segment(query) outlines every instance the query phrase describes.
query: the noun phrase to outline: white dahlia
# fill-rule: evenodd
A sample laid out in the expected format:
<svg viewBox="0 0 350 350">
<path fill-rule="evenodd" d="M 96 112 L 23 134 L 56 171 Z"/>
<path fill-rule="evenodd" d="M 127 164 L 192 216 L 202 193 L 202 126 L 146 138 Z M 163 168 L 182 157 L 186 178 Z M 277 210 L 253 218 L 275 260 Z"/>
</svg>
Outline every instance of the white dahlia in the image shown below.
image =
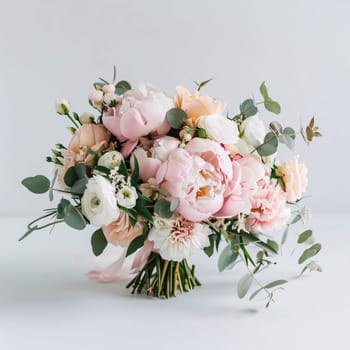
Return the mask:
<svg viewBox="0 0 350 350">
<path fill-rule="evenodd" d="M 150 231 L 148 239 L 154 242 L 154 249 L 158 250 L 162 258 L 166 260 L 181 261 L 197 251 L 206 247 L 210 244 L 208 236 L 212 233 L 209 227 L 203 224 L 193 222 L 176 220 L 171 220 L 156 222 L 154 227 Z"/>
</svg>

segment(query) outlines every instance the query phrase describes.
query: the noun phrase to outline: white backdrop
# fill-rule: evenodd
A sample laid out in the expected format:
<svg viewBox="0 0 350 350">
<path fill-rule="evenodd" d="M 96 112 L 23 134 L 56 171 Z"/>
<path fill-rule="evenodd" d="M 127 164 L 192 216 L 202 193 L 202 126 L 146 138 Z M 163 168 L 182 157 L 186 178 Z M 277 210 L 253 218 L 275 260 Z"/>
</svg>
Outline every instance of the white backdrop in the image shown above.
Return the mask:
<svg viewBox="0 0 350 350">
<path fill-rule="evenodd" d="M 1 198 L 0 215 L 35 214 L 48 205 L 46 196 L 40 198 L 27 192 L 20 184 L 21 178 L 41 173 L 51 175 L 51 166 L 44 161 L 54 143 L 68 141 L 69 135 L 65 130 L 65 121 L 55 115 L 53 106 L 56 98 L 67 97 L 75 111 L 82 112 L 87 108 L 87 94 L 98 75 L 109 79 L 112 75 L 113 65 L 117 66 L 119 78 L 128 79 L 134 84 L 141 81 L 149 81 L 173 95 L 176 84 L 182 84 L 192 88 L 192 80 L 215 79 L 205 90 L 228 103 L 231 111 L 236 110 L 243 99 L 258 94 L 258 86 L 265 79 L 272 96 L 282 104 L 283 114 L 275 118 L 286 124 L 297 126 L 315 115 L 324 135 L 308 148 L 300 142 L 297 149 L 310 168 L 311 207 L 318 212 L 347 211 L 350 186 L 346 185 L 349 156 L 345 154 L 350 123 L 348 100 L 350 76 L 350 23 L 348 19 L 350 11 L 350 1 L 332 0 L 286 1 L 274 0 L 177 1 L 151 0 L 146 1 L 118 0 L 80 1 L 1 0 L 0 25 L 1 54 L 0 59 L 1 135 L 0 139 L 1 161 L 0 184 Z M 263 113 L 264 118 L 270 119 L 271 115 Z"/>
</svg>

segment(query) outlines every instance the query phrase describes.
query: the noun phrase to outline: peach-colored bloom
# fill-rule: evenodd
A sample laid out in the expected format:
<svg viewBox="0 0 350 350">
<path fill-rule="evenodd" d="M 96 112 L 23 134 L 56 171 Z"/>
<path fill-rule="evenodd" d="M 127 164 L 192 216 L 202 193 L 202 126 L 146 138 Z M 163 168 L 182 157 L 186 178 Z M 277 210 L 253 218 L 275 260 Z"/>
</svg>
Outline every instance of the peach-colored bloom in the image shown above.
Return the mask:
<svg viewBox="0 0 350 350">
<path fill-rule="evenodd" d="M 124 211 L 121 211 L 118 219 L 110 224 L 102 228 L 105 236 L 108 242 L 114 245 L 118 245 L 123 247 L 127 247 L 133 239 L 139 236 L 143 233 L 143 226 L 139 221 L 133 226 L 131 225 L 128 214 Z"/>
<path fill-rule="evenodd" d="M 67 170 L 71 167 L 78 163 L 91 164 L 92 160 L 92 156 L 89 153 L 90 149 L 96 152 L 99 152 L 106 149 L 111 136 L 110 132 L 102 125 L 90 124 L 84 124 L 73 134 L 64 157 L 64 162 L 63 166 L 60 170 L 58 177 L 58 181 L 60 185 L 65 186 L 64 180 L 64 176 Z"/>
<path fill-rule="evenodd" d="M 299 164 L 299 156 L 295 156 L 293 159 L 284 163 L 278 167 L 278 171 L 282 174 L 283 177 L 284 189 L 287 194 L 287 200 L 292 203 L 296 202 L 306 190 L 308 182 L 307 175 L 308 171 L 304 163 Z"/>
<path fill-rule="evenodd" d="M 290 216 L 290 210 L 286 205 L 287 195 L 278 187 L 261 179 L 258 183 L 258 189 L 251 200 L 251 210 L 248 218 L 246 224 L 247 229 L 251 232 L 256 233 L 278 230 L 282 228 L 287 222 Z"/>
<path fill-rule="evenodd" d="M 222 114 L 225 108 L 225 104 L 207 95 L 202 95 L 198 91 L 192 94 L 185 88 L 181 86 L 176 88 L 177 94 L 174 99 L 174 103 L 176 107 L 182 109 L 187 113 L 188 119 L 186 120 L 186 124 L 191 127 L 196 127 L 200 117 L 215 114 Z"/>
</svg>

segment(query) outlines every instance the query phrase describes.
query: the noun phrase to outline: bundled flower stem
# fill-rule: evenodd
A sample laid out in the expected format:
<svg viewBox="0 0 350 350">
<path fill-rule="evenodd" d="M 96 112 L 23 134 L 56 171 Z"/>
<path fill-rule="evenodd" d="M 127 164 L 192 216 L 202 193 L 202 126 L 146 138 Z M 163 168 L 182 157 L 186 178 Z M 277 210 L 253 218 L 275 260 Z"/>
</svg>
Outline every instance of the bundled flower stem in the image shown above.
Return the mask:
<svg viewBox="0 0 350 350">
<path fill-rule="evenodd" d="M 127 288 L 132 288 L 132 294 L 137 293 L 139 294 L 144 293 L 157 297 L 163 297 L 167 298 L 172 297 L 176 297 L 178 290 L 182 293 L 190 291 L 201 284 L 195 275 L 195 266 L 190 267 L 186 259 L 184 259 L 180 262 L 171 261 L 162 259 L 158 253 L 151 253 L 145 266 L 130 282 L 127 286 Z"/>
<path fill-rule="evenodd" d="M 249 97 L 240 104 L 238 114 L 234 115 L 225 112 L 226 104 L 199 91 L 211 80 L 196 84 L 197 90 L 193 93 L 183 87 L 176 87 L 176 95 L 172 97 L 146 83 L 135 89 L 125 80 L 115 81 L 115 70 L 112 83 L 102 79 L 94 84 L 94 89 L 89 95 L 89 104 L 96 112 L 73 113 L 67 100 L 61 98 L 56 105 L 56 112 L 71 123 L 67 128 L 73 134 L 67 147 L 57 142 L 47 159 L 56 169 L 53 181 L 42 175 L 26 178 L 21 183 L 32 192 L 39 194 L 48 192 L 50 201 L 54 201 L 54 193 L 64 194 L 55 207 L 45 211 L 45 215 L 29 224 L 23 239 L 34 232 L 63 222 L 74 229 L 82 230 L 89 225 L 97 227 L 91 238 L 92 251 L 97 256 L 101 255 L 108 244 L 124 247 L 124 254 L 104 270 L 91 270 L 88 277 L 104 282 L 122 279 L 132 279 L 127 286 L 133 294 L 144 293 L 157 297 L 175 297 L 178 292 L 187 292 L 201 285 L 195 275 L 195 268 L 186 261 L 195 253 L 202 251 L 209 257 L 219 252 L 218 271 L 230 270 L 238 263 L 244 264 L 248 272 L 238 282 L 237 293 L 239 298 L 244 298 L 254 284 L 258 289 L 249 296 L 251 300 L 262 291 L 266 292 L 269 306 L 275 289 L 286 283 L 285 279 L 278 279 L 266 284 L 259 281 L 256 275 L 268 266 L 273 266 L 293 224 L 305 222 L 307 210 L 300 205 L 308 184 L 306 167 L 297 155 L 281 164 L 277 158 L 281 144 L 293 151 L 296 135 L 301 135 L 308 144 L 321 135 L 313 117 L 299 132 L 274 120 L 266 126 L 260 114 L 262 105 L 269 112 L 280 115 L 281 107 L 269 94 L 264 81 L 260 86 L 261 102 Z M 304 248 L 298 260 L 298 264 L 304 264 L 302 271 L 321 271 L 321 267 L 312 259 L 321 250 L 321 243 L 315 243 L 312 230 L 308 229 L 297 235 L 296 244 Z M 124 261 L 129 255 L 133 261 L 129 270 L 124 267 Z M 41 219 L 52 220 L 42 225 L 37 225 Z M 278 232 L 283 232 L 282 237 L 278 238 Z"/>
</svg>

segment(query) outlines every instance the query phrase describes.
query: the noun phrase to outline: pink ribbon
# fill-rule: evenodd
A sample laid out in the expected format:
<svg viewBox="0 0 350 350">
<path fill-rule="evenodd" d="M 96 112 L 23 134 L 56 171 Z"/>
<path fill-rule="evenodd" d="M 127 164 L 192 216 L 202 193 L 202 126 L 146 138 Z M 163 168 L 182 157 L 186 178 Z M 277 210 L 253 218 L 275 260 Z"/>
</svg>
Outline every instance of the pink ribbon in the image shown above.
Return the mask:
<svg viewBox="0 0 350 350">
<path fill-rule="evenodd" d="M 104 269 L 100 270 L 92 270 L 87 273 L 88 277 L 97 281 L 106 283 L 131 278 L 144 267 L 151 252 L 153 247 L 153 241 L 146 240 L 143 246 L 137 253 L 134 258 L 132 265 L 130 269 L 123 268 L 124 263 L 126 259 L 126 253 L 127 249 L 125 249 L 122 255 L 114 262 L 108 266 Z"/>
</svg>

